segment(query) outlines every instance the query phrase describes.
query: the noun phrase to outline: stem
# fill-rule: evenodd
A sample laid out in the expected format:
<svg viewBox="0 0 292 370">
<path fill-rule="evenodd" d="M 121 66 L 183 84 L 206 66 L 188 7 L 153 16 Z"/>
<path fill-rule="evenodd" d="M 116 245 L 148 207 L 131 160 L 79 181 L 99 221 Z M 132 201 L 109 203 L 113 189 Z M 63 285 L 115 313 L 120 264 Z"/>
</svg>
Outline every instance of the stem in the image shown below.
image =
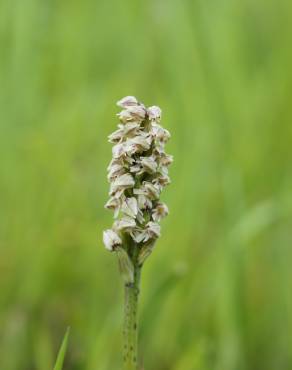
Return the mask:
<svg viewBox="0 0 292 370">
<path fill-rule="evenodd" d="M 134 266 L 134 282 L 129 284 L 125 284 L 124 327 L 123 335 L 124 337 L 124 370 L 137 370 L 138 341 L 138 325 L 137 321 L 138 301 L 140 281 L 140 276 L 141 268 L 136 263 Z"/>
</svg>

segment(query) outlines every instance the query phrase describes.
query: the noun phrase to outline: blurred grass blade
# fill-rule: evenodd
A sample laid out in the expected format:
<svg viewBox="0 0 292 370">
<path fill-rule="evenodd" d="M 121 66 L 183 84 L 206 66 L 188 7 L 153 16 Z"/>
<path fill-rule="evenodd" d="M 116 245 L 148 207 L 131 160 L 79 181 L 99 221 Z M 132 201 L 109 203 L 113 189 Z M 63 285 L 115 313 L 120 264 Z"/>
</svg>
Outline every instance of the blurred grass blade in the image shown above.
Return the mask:
<svg viewBox="0 0 292 370">
<path fill-rule="evenodd" d="M 62 342 L 61 347 L 59 351 L 57 359 L 53 370 L 62 370 L 63 368 L 64 358 L 66 353 L 68 340 L 69 335 L 70 331 L 70 327 L 68 327 Z"/>
</svg>

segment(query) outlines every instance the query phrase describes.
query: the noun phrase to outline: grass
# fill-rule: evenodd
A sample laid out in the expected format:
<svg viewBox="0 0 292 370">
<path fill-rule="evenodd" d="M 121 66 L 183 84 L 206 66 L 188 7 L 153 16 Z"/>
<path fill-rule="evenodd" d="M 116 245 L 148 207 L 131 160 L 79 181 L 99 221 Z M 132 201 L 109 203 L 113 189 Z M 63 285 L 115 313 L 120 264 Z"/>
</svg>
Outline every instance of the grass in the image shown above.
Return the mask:
<svg viewBox="0 0 292 370">
<path fill-rule="evenodd" d="M 58 353 L 57 359 L 54 368 L 54 370 L 61 370 L 63 369 L 64 361 L 68 344 L 69 333 L 70 331 L 69 327 L 68 327 L 62 342 L 60 349 Z"/>
<path fill-rule="evenodd" d="M 176 157 L 170 172 L 173 183 L 163 194 L 171 213 L 162 225 L 162 237 L 143 271 L 140 344 L 146 370 L 268 370 L 292 368 L 291 244 L 292 210 L 291 140 L 292 136 L 291 3 L 286 0 L 276 2 L 227 0 L 222 2 L 202 1 L 97 1 L 43 2 L 35 0 L 3 0 L 0 5 L 0 166 L 1 170 L 0 253 L 0 368 L 7 370 L 51 370 L 65 329 L 69 324 L 72 328 L 65 369 L 76 370 L 111 370 L 121 368 L 122 283 L 115 261 L 102 247 L 101 232 L 111 224 L 111 214 L 102 208 L 107 198 L 106 167 L 112 155 L 106 137 L 115 128 L 115 101 L 128 94 L 135 95 L 148 105 L 157 104 L 163 108 L 163 124 L 173 135 L 167 150 Z"/>
</svg>

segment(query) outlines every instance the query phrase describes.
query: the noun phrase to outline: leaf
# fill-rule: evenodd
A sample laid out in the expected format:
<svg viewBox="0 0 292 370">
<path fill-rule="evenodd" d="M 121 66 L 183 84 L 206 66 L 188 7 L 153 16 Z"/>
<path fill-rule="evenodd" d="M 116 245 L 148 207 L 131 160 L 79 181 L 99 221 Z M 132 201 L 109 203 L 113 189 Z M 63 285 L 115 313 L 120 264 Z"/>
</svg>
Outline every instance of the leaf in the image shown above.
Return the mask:
<svg viewBox="0 0 292 370">
<path fill-rule="evenodd" d="M 64 359 L 67 348 L 68 339 L 70 331 L 70 327 L 68 327 L 64 336 L 60 349 L 58 353 L 57 359 L 53 370 L 62 370 L 63 368 Z"/>
</svg>

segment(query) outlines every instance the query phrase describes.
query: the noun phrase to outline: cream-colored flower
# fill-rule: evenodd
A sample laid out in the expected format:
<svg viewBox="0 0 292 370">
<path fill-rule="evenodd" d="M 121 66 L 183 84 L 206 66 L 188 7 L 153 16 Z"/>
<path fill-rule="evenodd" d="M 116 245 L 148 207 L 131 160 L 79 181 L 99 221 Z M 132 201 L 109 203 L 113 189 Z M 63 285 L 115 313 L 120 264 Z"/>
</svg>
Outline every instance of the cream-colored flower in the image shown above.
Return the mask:
<svg viewBox="0 0 292 370">
<path fill-rule="evenodd" d="M 112 251 L 117 247 L 121 245 L 122 245 L 122 241 L 118 234 L 112 230 L 110 229 L 103 231 L 103 241 L 106 248 L 107 249 L 110 251 Z"/>
<path fill-rule="evenodd" d="M 146 229 L 150 240 L 150 238 L 157 239 L 160 235 L 160 225 L 158 223 L 150 221 L 151 222 L 148 222 L 146 226 L 148 228 Z"/>
<path fill-rule="evenodd" d="M 160 194 L 159 188 L 157 187 L 153 184 L 145 181 L 144 183 L 143 181 L 143 186 L 145 190 L 147 195 L 150 199 L 154 200 L 159 198 Z"/>
<path fill-rule="evenodd" d="M 123 131 L 123 136 L 126 137 L 131 137 L 135 132 L 135 135 L 137 131 L 140 127 L 139 123 L 135 122 L 129 122 L 125 124 L 124 124 L 122 129 Z M 120 124 L 119 126 L 121 126 Z"/>
<path fill-rule="evenodd" d="M 159 122 L 161 117 L 161 110 L 160 108 L 156 106 L 151 106 L 153 107 L 149 107 L 147 110 L 148 115 L 149 119 L 155 121 Z"/>
<path fill-rule="evenodd" d="M 113 197 L 111 197 L 105 205 L 105 208 L 112 210 L 114 210 L 114 218 L 117 218 L 118 216 L 121 204 L 121 203 L 120 199 Z"/>
<path fill-rule="evenodd" d="M 134 197 L 130 197 L 132 198 L 125 198 L 125 199 L 122 204 L 121 211 L 126 215 L 130 217 L 134 218 L 137 216 L 138 212 L 138 206 L 137 199 Z"/>
<path fill-rule="evenodd" d="M 130 234 L 132 238 L 135 242 L 139 244 L 140 243 L 146 238 L 146 231 L 144 229 L 140 228 L 134 228 L 136 229 L 132 230 Z"/>
<path fill-rule="evenodd" d="M 157 173 L 161 175 L 159 176 L 168 176 L 168 167 L 166 166 L 159 166 Z"/>
<path fill-rule="evenodd" d="M 141 157 L 140 162 L 142 166 L 145 171 L 150 173 L 151 174 L 155 173 L 157 169 L 158 166 L 156 160 L 155 162 L 155 158 L 152 156 L 148 156 L 150 157 Z"/>
<path fill-rule="evenodd" d="M 123 192 L 125 189 L 133 187 L 135 184 L 135 182 L 133 178 L 130 174 L 126 173 L 128 174 L 124 174 L 118 177 L 112 182 L 110 191 L 110 195 L 116 195 L 118 198 Z M 117 196 L 116 193 L 119 193 L 119 195 Z"/>
<path fill-rule="evenodd" d="M 135 228 L 136 227 L 136 223 L 134 219 L 132 217 L 124 216 L 122 219 L 115 221 L 114 226 L 114 228 L 120 231 L 129 231 Z"/>
<path fill-rule="evenodd" d="M 121 111 L 118 115 L 119 118 L 122 123 L 126 123 L 130 121 L 141 122 L 143 121 L 146 115 L 146 112 L 144 107 L 139 105 L 132 105 L 134 106 L 129 106 L 125 109 Z"/>
<path fill-rule="evenodd" d="M 113 184 L 117 187 L 124 187 L 126 188 L 134 186 L 135 182 L 133 178 L 130 174 L 123 174 L 116 179 Z"/>
<path fill-rule="evenodd" d="M 112 166 L 119 164 L 117 165 L 123 165 L 123 161 L 120 159 L 113 158 L 110 162 L 107 168 L 107 171 L 110 171 Z"/>
<path fill-rule="evenodd" d="M 120 202 L 119 199 L 112 197 L 107 201 L 107 202 L 104 207 L 108 209 L 114 210 L 115 209 L 120 206 Z"/>
<path fill-rule="evenodd" d="M 135 228 L 131 233 L 132 238 L 138 243 L 145 242 L 143 243 L 150 241 L 148 240 L 153 240 L 157 239 L 160 235 L 160 226 L 158 223 L 150 221 L 146 224 L 146 228 L 145 229 L 139 228 Z"/>
<path fill-rule="evenodd" d="M 143 120 L 145 119 L 146 113 L 145 107 L 142 105 L 135 105 L 137 106 L 133 106 L 127 107 L 127 111 L 132 115 L 134 121 L 136 118 L 138 121 Z"/>
<path fill-rule="evenodd" d="M 170 155 L 164 153 L 160 156 L 159 160 L 160 164 L 164 166 L 169 166 L 172 162 L 173 164 L 173 157 L 174 156 Z"/>
<path fill-rule="evenodd" d="M 128 140 L 129 150 L 132 154 L 137 153 L 138 153 L 149 150 L 150 149 L 151 141 L 151 137 L 147 135 L 143 135 L 139 134 L 141 135 L 135 137 Z"/>
<path fill-rule="evenodd" d="M 130 172 L 133 173 L 137 174 L 141 173 L 142 167 L 139 163 L 135 162 L 136 163 L 132 166 L 130 166 Z"/>
<path fill-rule="evenodd" d="M 139 209 L 143 210 L 147 209 L 151 209 L 152 207 L 152 202 L 147 196 L 143 194 L 139 194 L 138 197 L 138 205 Z"/>
<path fill-rule="evenodd" d="M 119 118 L 120 122 L 125 123 L 126 123 L 133 120 L 133 117 L 128 110 L 124 110 L 117 114 L 117 115 Z"/>
<path fill-rule="evenodd" d="M 152 212 L 152 217 L 153 221 L 158 222 L 162 219 L 167 216 L 169 212 L 167 207 L 166 204 L 162 203 L 163 202 L 158 202 Z"/>
<path fill-rule="evenodd" d="M 170 179 L 168 175 L 162 175 L 158 177 L 153 180 L 153 182 L 154 186 L 155 186 L 160 189 L 161 189 L 169 184 L 170 184 Z"/>
<path fill-rule="evenodd" d="M 133 191 L 135 195 L 143 195 L 147 197 L 151 200 L 155 200 L 159 198 L 160 192 L 159 188 L 151 183 L 146 181 L 145 180 L 140 188 L 134 188 L 134 190 Z"/>
<path fill-rule="evenodd" d="M 108 139 L 110 143 L 116 143 L 120 142 L 121 138 L 122 140 L 123 135 L 123 131 L 122 129 L 118 129 L 108 136 Z"/>
<path fill-rule="evenodd" d="M 118 125 L 119 129 L 115 131 L 110 135 L 108 137 L 109 142 L 114 144 L 121 143 L 122 140 L 127 138 L 135 136 L 137 131 L 140 127 L 140 124 L 136 122 L 129 122 L 127 123 Z"/>
<path fill-rule="evenodd" d="M 130 172 L 140 175 L 146 172 L 146 173 L 153 174 L 157 171 L 158 165 L 156 161 L 155 162 L 155 157 L 151 156 L 147 157 L 140 157 L 140 159 L 136 160 L 135 164 L 134 165 L 130 167 Z"/>
<path fill-rule="evenodd" d="M 137 136 L 128 139 L 124 142 L 116 144 L 112 149 L 113 157 L 117 159 L 126 156 L 131 156 L 136 153 L 140 153 L 149 149 L 151 144 L 151 139 L 150 137 L 146 137 L 141 135 L 142 136 Z"/>
<path fill-rule="evenodd" d="M 115 178 L 120 176 L 126 173 L 125 167 L 120 164 L 113 164 L 110 168 L 108 172 L 108 176 L 107 177 L 109 181 L 113 181 Z"/>
<path fill-rule="evenodd" d="M 152 123 L 152 127 L 151 132 L 152 136 L 153 136 L 157 139 L 163 143 L 166 143 L 169 139 L 171 135 L 170 135 L 169 131 L 165 129 L 160 125 L 156 123 Z"/>
<path fill-rule="evenodd" d="M 126 107 L 138 105 L 138 102 L 136 98 L 132 96 L 127 96 L 117 102 L 117 105 L 123 108 L 128 108 Z"/>
<path fill-rule="evenodd" d="M 125 143 L 119 143 L 114 146 L 113 146 L 112 150 L 113 158 L 116 159 L 120 158 L 124 155 L 126 155 L 126 148 Z"/>
</svg>

